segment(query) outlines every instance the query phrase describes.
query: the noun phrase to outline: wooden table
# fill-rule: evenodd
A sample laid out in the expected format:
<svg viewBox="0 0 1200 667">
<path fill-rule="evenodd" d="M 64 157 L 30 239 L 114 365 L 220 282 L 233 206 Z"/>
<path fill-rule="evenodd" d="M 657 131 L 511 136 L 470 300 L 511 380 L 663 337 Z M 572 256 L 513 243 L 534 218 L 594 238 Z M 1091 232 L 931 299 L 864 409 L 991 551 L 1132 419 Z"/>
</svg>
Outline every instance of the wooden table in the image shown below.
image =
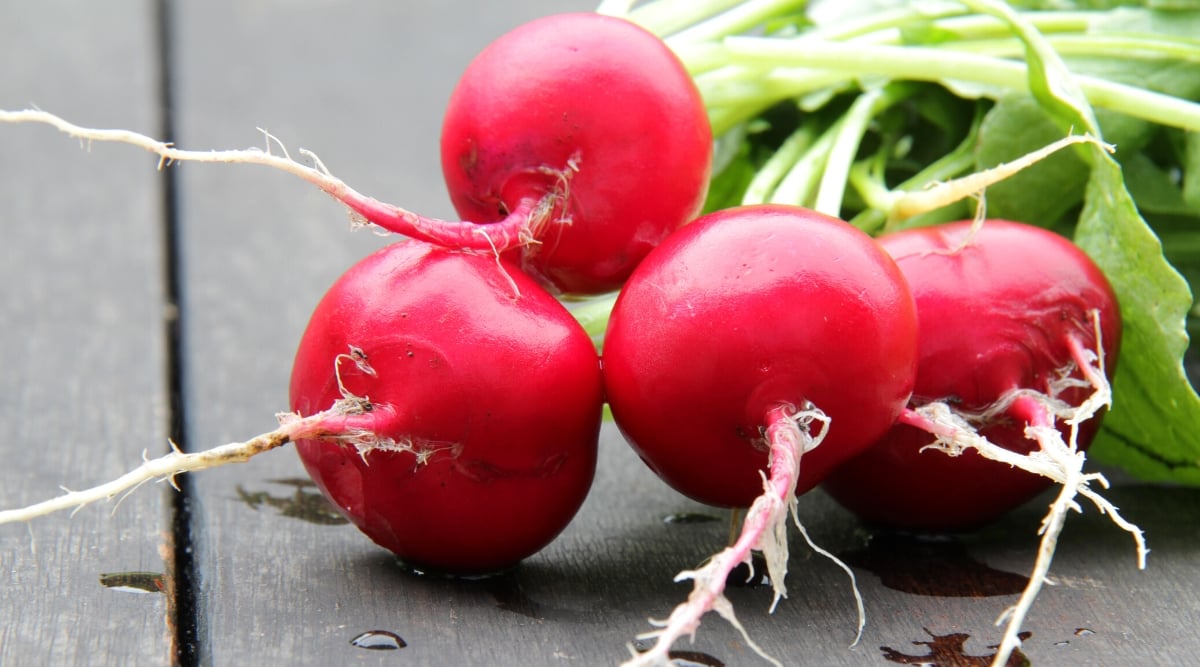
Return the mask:
<svg viewBox="0 0 1200 667">
<path fill-rule="evenodd" d="M 182 495 L 162 486 L 140 490 L 118 507 L 93 506 L 0 530 L 0 665 L 143 664 L 605 665 L 620 662 L 634 636 L 687 595 L 671 578 L 722 546 L 727 531 L 724 515 L 674 494 L 643 467 L 611 426 L 605 426 L 597 484 L 578 518 L 553 544 L 508 575 L 486 581 L 448 581 L 409 575 L 352 527 L 328 521 L 291 450 L 188 478 Z M 124 145 L 83 146 L 45 127 L 0 126 L 0 369 L 1 452 L 0 506 L 11 507 L 113 478 L 175 437 L 187 448 L 204 448 L 271 429 L 284 399 L 293 348 L 315 302 L 340 271 L 388 239 L 349 230 L 341 207 L 295 178 L 257 167 L 186 164 L 158 173 L 154 158 Z M 158 4 L 135 0 L 89 3 L 57 1 L 0 5 L 0 108 L 39 106 L 86 125 L 131 128 L 194 148 L 261 146 L 260 125 L 289 144 L 314 149 L 334 172 L 362 191 L 433 215 L 452 216 L 436 160 L 439 117 L 457 73 L 488 40 L 525 19 L 563 9 L 590 9 L 592 2 L 357 2 L 258 0 Z M 862 644 L 848 649 L 857 617 L 843 573 L 794 537 L 788 598 L 771 616 L 769 589 L 751 586 L 729 591 L 741 619 L 762 647 L 788 665 L 975 664 L 1000 637 L 991 622 L 1014 598 L 1032 561 L 1044 497 L 978 534 L 921 542 L 870 534 L 818 492 L 802 498 L 801 512 L 816 541 L 849 560 L 858 575 L 869 619 Z M 1034 664 L 1145 665 L 1194 664 L 1200 643 L 1200 490 L 1154 487 L 1125 480 L 1109 496 L 1147 531 L 1153 551 L 1148 572 L 1136 571 L 1131 541 L 1091 509 L 1069 521 L 1053 571 L 1058 585 L 1044 591 L 1028 620 L 1025 654 Z M 698 664 L 764 665 L 728 625 L 710 615 L 689 651 Z M 395 632 L 408 646 L 392 651 L 359 648 L 351 640 L 368 631 Z"/>
</svg>

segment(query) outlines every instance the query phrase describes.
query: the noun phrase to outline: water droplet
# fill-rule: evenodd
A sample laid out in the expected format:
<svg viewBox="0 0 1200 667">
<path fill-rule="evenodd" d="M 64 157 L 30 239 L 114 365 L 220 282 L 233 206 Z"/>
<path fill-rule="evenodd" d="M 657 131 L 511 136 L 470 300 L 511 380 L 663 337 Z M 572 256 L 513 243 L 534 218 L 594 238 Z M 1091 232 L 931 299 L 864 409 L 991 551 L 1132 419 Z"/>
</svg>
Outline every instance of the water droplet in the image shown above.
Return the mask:
<svg viewBox="0 0 1200 667">
<path fill-rule="evenodd" d="M 372 650 L 395 650 L 406 647 L 407 643 L 397 634 L 389 631 L 381 630 L 373 630 L 362 633 L 350 640 L 351 644 L 357 647 Z"/>
<path fill-rule="evenodd" d="M 1092 630 L 1087 628 L 1080 627 L 1075 630 L 1074 634 L 1079 637 L 1093 635 L 1096 633 Z"/>
<path fill-rule="evenodd" d="M 130 571 L 132 572 L 103 573 L 99 575 L 100 584 L 108 588 L 124 592 L 137 593 L 161 593 L 165 591 L 165 586 L 162 573 Z"/>
<path fill-rule="evenodd" d="M 679 525 L 708 523 L 720 521 L 719 517 L 707 514 L 696 512 L 681 512 L 668 515 L 662 521 L 667 524 L 681 524 Z"/>
</svg>

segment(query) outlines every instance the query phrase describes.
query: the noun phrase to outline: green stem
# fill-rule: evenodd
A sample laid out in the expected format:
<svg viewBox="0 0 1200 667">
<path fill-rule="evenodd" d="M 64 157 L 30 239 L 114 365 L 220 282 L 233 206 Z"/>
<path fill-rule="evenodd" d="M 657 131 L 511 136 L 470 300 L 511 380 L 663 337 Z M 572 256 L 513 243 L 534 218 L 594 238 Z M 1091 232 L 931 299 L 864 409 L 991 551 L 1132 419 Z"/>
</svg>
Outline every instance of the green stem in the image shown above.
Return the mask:
<svg viewBox="0 0 1200 667">
<path fill-rule="evenodd" d="M 1153 37 L 1113 35 L 1047 35 L 1046 40 L 1059 55 L 1111 57 L 1115 53 L 1119 53 L 1123 59 L 1135 60 L 1142 59 L 1172 59 L 1196 62 L 1200 61 L 1200 46 L 1193 41 L 1172 39 L 1166 36 Z M 938 48 L 1001 58 L 1019 58 L 1025 53 L 1023 44 L 1012 39 L 989 39 L 945 42 Z"/>
<path fill-rule="evenodd" d="M 807 4 L 807 0 L 744 0 L 725 12 L 667 37 L 667 43 L 673 46 L 677 43 L 688 43 L 719 40 L 726 36 L 743 33 L 774 17 L 800 10 Z"/>
<path fill-rule="evenodd" d="M 840 217 L 845 190 L 852 163 L 857 155 L 862 140 L 874 118 L 894 104 L 912 95 L 915 91 L 914 86 L 900 83 L 896 83 L 864 93 L 856 99 L 841 121 L 834 137 L 817 192 L 813 208 L 817 211 L 836 217 Z"/>
<path fill-rule="evenodd" d="M 774 203 L 801 206 L 812 206 L 812 197 L 844 119 L 840 119 L 837 123 L 827 129 L 790 168 L 771 194 L 768 201 Z"/>
<path fill-rule="evenodd" d="M 1094 111 L 1078 79 L 1071 73 L 1062 60 L 1034 25 L 1023 15 L 1001 0 L 959 0 L 979 13 L 993 16 L 1010 26 L 1014 34 L 1026 47 L 1025 61 L 1027 76 L 1027 87 L 1038 101 L 1067 128 L 1100 137 L 1101 133 Z"/>
<path fill-rule="evenodd" d="M 952 151 L 931 163 L 893 189 L 889 189 L 877 179 L 864 178 L 860 186 L 853 171 L 851 175 L 855 185 L 871 207 L 852 219 L 851 223 L 870 234 L 874 234 L 880 231 L 892 231 L 906 225 L 884 226 L 889 220 L 892 207 L 903 193 L 924 189 L 933 183 L 943 182 L 970 172 L 975 166 L 974 154 L 984 114 L 981 108 L 977 108 L 975 117 L 968 133 Z"/>
<path fill-rule="evenodd" d="M 1015 92 L 1029 92 L 1028 67 L 1023 63 L 968 53 L 958 53 L 950 58 L 945 49 L 926 47 L 906 47 L 834 43 L 815 44 L 803 41 L 752 37 L 730 37 L 724 41 L 733 63 L 743 65 L 750 71 L 757 67 L 759 77 L 769 77 L 775 91 L 804 91 L 811 90 L 814 69 L 826 78 L 830 72 L 838 72 L 848 78 L 871 75 L 941 83 L 958 81 L 984 85 Z M 1200 132 L 1200 104 L 1131 86 L 1077 74 L 1074 78 L 1090 104 L 1162 125 Z"/>
<path fill-rule="evenodd" d="M 812 122 L 803 124 L 787 138 L 753 177 L 744 194 L 741 203 L 745 205 L 765 203 L 770 200 L 772 193 L 789 171 L 813 145 L 817 131 Z"/>
<path fill-rule="evenodd" d="M 627 18 L 659 36 L 665 38 L 689 28 L 706 22 L 741 4 L 742 0 L 658 0 L 633 9 L 625 14 Z M 794 0 L 775 0 L 776 5 L 785 5 L 790 3 Z"/>
<path fill-rule="evenodd" d="M 615 293 L 595 298 L 572 306 L 569 310 L 573 316 L 581 325 L 591 338 L 598 352 L 602 349 L 603 339 L 611 312 L 618 295 Z"/>
</svg>

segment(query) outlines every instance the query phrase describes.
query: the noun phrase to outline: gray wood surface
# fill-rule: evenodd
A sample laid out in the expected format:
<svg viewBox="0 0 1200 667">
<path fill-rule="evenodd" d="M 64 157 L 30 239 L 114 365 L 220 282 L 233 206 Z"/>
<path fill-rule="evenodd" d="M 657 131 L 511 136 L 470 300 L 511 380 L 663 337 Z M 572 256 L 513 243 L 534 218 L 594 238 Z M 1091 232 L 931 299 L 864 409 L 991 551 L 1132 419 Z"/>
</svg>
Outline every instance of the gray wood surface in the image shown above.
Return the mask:
<svg viewBox="0 0 1200 667">
<path fill-rule="evenodd" d="M 139 460 L 143 450 L 166 451 L 167 410 L 164 377 L 160 179 L 145 156 L 128 150 L 97 149 L 91 153 L 47 128 L 5 126 L 0 129 L 0 360 L 2 371 L 0 505 L 6 508 L 59 493 L 59 485 L 87 487 L 119 475 Z M 165 597 L 102 587 L 101 573 L 163 570 L 162 549 L 167 522 L 161 490 L 148 487 L 111 517 L 112 506 L 95 506 L 30 524 L 0 526 L 0 665 L 155 664 L 168 660 L 169 644 Z M 105 5 L 57 2 L 0 4 L 0 108 L 21 108 L 36 104 L 84 122 L 158 131 L 157 74 L 153 19 L 149 2 L 121 1 Z"/>
<path fill-rule="evenodd" d="M 286 448 L 245 464 L 196 475 L 188 517 L 198 599 L 192 612 L 170 619 L 163 595 L 133 595 L 99 586 L 100 571 L 163 571 L 160 549 L 172 518 L 160 492 L 143 488 L 110 517 L 106 507 L 0 529 L 0 664 L 157 664 L 171 661 L 169 626 L 182 632 L 185 664 L 605 665 L 620 662 L 634 637 L 687 595 L 672 577 L 723 546 L 727 518 L 668 490 L 640 463 L 610 424 L 603 433 L 599 479 L 578 518 L 552 545 L 506 576 L 483 581 L 453 581 L 409 575 L 356 530 L 314 510 L 296 454 Z M 185 420 L 185 445 L 199 449 L 268 431 L 283 408 L 293 351 L 312 307 L 336 276 L 371 249 L 393 240 L 349 230 L 343 208 L 293 177 L 258 167 L 187 164 L 173 167 L 181 245 L 183 412 L 168 414 L 163 329 L 161 182 L 152 159 L 129 147 L 97 146 L 90 152 L 46 128 L 0 126 L 0 227 L 3 231 L 0 417 L 10 433 L 0 444 L 10 463 L 0 470 L 0 502 L 5 507 L 51 495 L 59 482 L 76 486 L 114 477 L 163 442 L 169 417 Z M 368 194 L 438 216 L 452 216 L 437 160 L 438 119 L 458 72 L 488 40 L 525 19 L 559 10 L 591 8 L 592 2 L 220 2 L 169 4 L 171 109 L 177 144 L 197 149 L 262 145 L 259 125 L 289 146 L 313 149 L 333 172 Z M 979 664 L 1000 635 L 992 620 L 1014 597 L 1032 561 L 1044 497 L 975 535 L 921 542 L 870 534 L 817 491 L 801 500 L 801 513 L 816 541 L 852 562 L 867 604 L 868 624 L 862 644 L 848 649 L 856 618 L 846 576 L 793 535 L 789 598 L 769 615 L 770 590 L 760 586 L 729 590 L 739 617 L 762 647 L 788 665 Z M 1189 664 L 1200 645 L 1197 597 L 1200 592 L 1200 490 L 1153 487 L 1122 480 L 1110 495 L 1148 534 L 1153 551 L 1148 572 L 1136 571 L 1131 541 L 1091 509 L 1069 521 L 1053 571 L 1059 585 L 1046 589 L 1029 618 L 1025 653 L 1033 664 Z M 119 2 L 89 13 L 74 4 L 0 5 L 0 107 L 40 106 L 77 121 L 157 132 L 157 54 L 151 3 Z M 726 623 L 711 615 L 688 650 L 699 664 L 764 665 Z M 393 632 L 408 644 L 395 652 L 355 647 L 350 640 L 373 629 Z M 709 519 L 668 523 L 670 515 Z"/>
</svg>

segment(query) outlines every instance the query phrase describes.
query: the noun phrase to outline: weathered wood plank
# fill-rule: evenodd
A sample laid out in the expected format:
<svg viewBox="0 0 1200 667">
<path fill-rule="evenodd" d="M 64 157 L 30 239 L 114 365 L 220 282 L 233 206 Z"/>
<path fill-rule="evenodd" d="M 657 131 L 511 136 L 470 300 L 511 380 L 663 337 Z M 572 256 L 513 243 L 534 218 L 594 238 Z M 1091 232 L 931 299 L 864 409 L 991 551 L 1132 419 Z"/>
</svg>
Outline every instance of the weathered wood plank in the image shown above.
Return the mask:
<svg viewBox="0 0 1200 667">
<path fill-rule="evenodd" d="M 278 451 L 248 465 L 198 476 L 197 564 L 202 583 L 202 656 L 216 664 L 324 664 L 385 662 L 400 657 L 408 664 L 614 664 L 650 615 L 664 616 L 687 592 L 671 579 L 722 545 L 724 521 L 665 524 L 663 518 L 676 513 L 720 514 L 681 498 L 656 481 L 609 427 L 603 445 L 600 477 L 578 520 L 552 545 L 509 576 L 482 582 L 456 582 L 410 576 L 352 528 L 299 521 L 270 505 L 294 495 L 302 470 L 293 453 Z M 263 124 L 289 145 L 315 149 L 333 171 L 365 192 L 437 215 L 450 216 L 437 165 L 438 116 L 459 69 L 486 40 L 525 18 L 566 8 L 562 3 L 252 3 L 182 3 L 175 18 L 178 141 L 199 149 L 261 143 L 252 127 Z M 335 276 L 384 239 L 346 232 L 342 210 L 301 182 L 258 168 L 182 165 L 178 170 L 184 234 L 188 436 L 195 448 L 237 439 L 272 427 L 271 413 L 282 408 L 292 352 L 312 306 Z M 769 592 L 761 586 L 730 591 L 740 617 L 766 650 L 788 664 L 885 665 L 885 646 L 918 657 L 935 635 L 965 634 L 964 655 L 981 655 L 1000 638 L 992 619 L 1016 597 L 1012 585 L 1031 564 L 1039 509 L 1035 504 L 980 534 L 930 544 L 872 538 L 820 493 L 804 498 L 801 510 L 817 542 L 855 561 L 870 618 L 863 645 L 847 650 L 855 619 L 847 583 L 841 572 L 793 538 L 792 597 L 768 616 Z M 1194 524 L 1200 493 L 1127 486 L 1113 492 L 1133 520 L 1145 523 L 1155 549 L 1149 573 L 1136 573 L 1128 539 L 1091 512 L 1070 522 L 1055 570 L 1064 583 L 1045 592 L 1030 617 L 1026 653 L 1035 663 L 1128 664 L 1184 662 L 1198 644 L 1188 601 L 1198 592 Z M 712 616 L 691 648 L 729 664 L 760 664 L 735 632 Z M 395 632 L 409 643 L 400 656 L 355 648 L 349 640 L 369 629 Z"/>
<path fill-rule="evenodd" d="M 54 496 L 62 484 L 78 488 L 108 480 L 136 464 L 143 450 L 166 450 L 160 181 L 151 158 L 126 148 L 98 147 L 91 153 L 46 127 L 0 126 L 0 316 L 1 420 L 6 434 L 0 441 L 0 507 L 9 508 Z M 164 595 L 137 595 L 101 586 L 99 574 L 128 571 L 163 572 L 161 549 L 167 524 L 161 493 L 148 488 L 110 517 L 113 507 L 86 507 L 73 517 L 62 513 L 30 524 L 0 526 L 0 664 L 154 664 L 168 661 L 169 645 Z M 99 4 L 66 2 L 4 3 L 0 8 L 0 108 L 39 106 L 85 123 L 157 131 L 157 61 L 152 3 L 138 0 Z"/>
</svg>

